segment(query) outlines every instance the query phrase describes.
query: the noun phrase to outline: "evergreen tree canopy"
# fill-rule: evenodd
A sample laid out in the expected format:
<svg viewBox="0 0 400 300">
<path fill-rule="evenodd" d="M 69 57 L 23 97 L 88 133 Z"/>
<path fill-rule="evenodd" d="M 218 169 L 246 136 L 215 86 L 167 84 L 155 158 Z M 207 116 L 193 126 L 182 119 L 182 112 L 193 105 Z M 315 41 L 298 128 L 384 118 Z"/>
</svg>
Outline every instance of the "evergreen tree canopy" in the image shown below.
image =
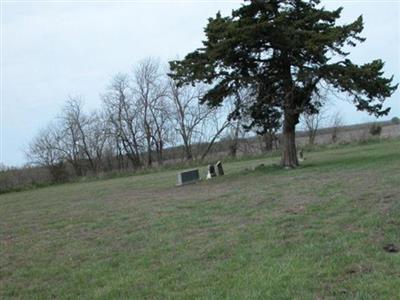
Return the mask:
<svg viewBox="0 0 400 300">
<path fill-rule="evenodd" d="M 202 47 L 188 54 L 183 60 L 170 62 L 172 71 L 170 75 L 181 84 L 204 82 L 212 86 L 201 100 L 211 106 L 220 105 L 225 98 L 235 93 L 236 89 L 250 87 L 255 91 L 254 100 L 250 114 L 257 124 L 266 114 L 258 112 L 262 106 L 271 111 L 281 111 L 283 116 L 283 149 L 282 166 L 293 167 L 298 165 L 296 153 L 294 131 L 300 115 L 305 111 L 312 113 L 318 111 L 320 103 L 314 101 L 320 97 L 312 97 L 314 93 L 318 94 L 321 85 L 329 85 L 339 92 L 344 92 L 354 103 L 357 108 L 379 117 L 389 112 L 389 108 L 383 109 L 384 100 L 396 90 L 397 86 L 392 84 L 393 78 L 384 78 L 383 73 L 384 63 L 378 59 L 362 65 L 357 65 L 347 58 L 349 53 L 344 50 L 365 40 L 360 35 L 363 29 L 363 20 L 361 16 L 351 24 L 337 25 L 342 8 L 331 11 L 319 6 L 320 0 L 254 0 L 233 11 L 231 16 L 224 17 L 218 12 L 214 18 L 209 18 L 205 31 L 206 37 Z"/>
</svg>

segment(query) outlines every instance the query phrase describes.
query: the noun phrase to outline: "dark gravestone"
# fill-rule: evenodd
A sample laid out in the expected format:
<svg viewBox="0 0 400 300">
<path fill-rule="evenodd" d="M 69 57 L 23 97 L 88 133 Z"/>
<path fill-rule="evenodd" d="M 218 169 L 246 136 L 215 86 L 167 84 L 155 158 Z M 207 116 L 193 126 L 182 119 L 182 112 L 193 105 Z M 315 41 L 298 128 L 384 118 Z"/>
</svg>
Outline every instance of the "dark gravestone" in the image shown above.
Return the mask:
<svg viewBox="0 0 400 300">
<path fill-rule="evenodd" d="M 199 180 L 200 178 L 198 169 L 194 169 L 192 170 L 184 171 L 179 173 L 177 176 L 177 185 L 180 186 L 186 184 L 195 182 Z"/>
<path fill-rule="evenodd" d="M 223 166 L 222 165 L 221 161 L 218 161 L 216 165 L 218 174 L 219 176 L 223 176 L 224 174 Z"/>
<path fill-rule="evenodd" d="M 207 179 L 209 179 L 213 177 L 214 177 L 218 176 L 216 174 L 214 165 L 210 165 L 209 164 L 208 169 Z"/>
</svg>

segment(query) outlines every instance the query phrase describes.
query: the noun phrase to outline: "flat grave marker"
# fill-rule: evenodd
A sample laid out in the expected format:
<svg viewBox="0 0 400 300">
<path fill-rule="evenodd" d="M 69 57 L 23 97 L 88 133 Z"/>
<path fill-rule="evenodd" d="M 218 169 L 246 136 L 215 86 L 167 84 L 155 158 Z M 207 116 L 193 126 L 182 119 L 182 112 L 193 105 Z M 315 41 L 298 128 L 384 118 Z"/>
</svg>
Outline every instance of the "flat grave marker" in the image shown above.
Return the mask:
<svg viewBox="0 0 400 300">
<path fill-rule="evenodd" d="M 198 169 L 193 169 L 191 170 L 183 171 L 177 174 L 177 186 L 181 186 L 187 184 L 196 182 L 200 180 L 199 171 Z"/>
</svg>

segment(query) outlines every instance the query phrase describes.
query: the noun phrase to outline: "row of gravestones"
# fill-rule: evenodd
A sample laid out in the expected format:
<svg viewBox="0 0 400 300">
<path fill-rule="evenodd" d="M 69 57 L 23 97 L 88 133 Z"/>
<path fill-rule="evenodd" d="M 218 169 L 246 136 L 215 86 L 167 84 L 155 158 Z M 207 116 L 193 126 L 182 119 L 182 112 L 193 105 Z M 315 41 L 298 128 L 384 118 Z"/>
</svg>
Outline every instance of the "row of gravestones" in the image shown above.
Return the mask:
<svg viewBox="0 0 400 300">
<path fill-rule="evenodd" d="M 199 170 L 198 169 L 195 169 L 191 170 L 185 171 L 178 173 L 177 178 L 177 185 L 180 186 L 186 184 L 195 182 L 199 180 L 200 180 Z M 220 161 L 216 163 L 217 173 L 215 170 L 215 166 L 213 165 L 209 165 L 208 168 L 208 173 L 206 178 L 209 179 L 216 176 L 220 176 L 224 175 L 224 172 L 223 167 L 221 162 Z"/>
<path fill-rule="evenodd" d="M 195 170 L 190 170 L 182 172 L 179 173 L 177 179 L 177 184 L 178 186 L 183 185 L 188 183 L 192 183 L 197 181 L 200 180 L 199 170 L 197 169 L 193 169 Z M 212 165 L 208 165 L 208 172 L 206 178 L 206 179 L 210 179 L 217 176 L 223 176 L 224 172 L 223 167 L 221 161 L 218 161 L 216 165 L 217 171 L 216 173 L 215 166 L 211 164 Z M 298 157 L 299 161 L 304 161 L 305 157 L 304 159 L 303 149 L 301 149 L 298 153 Z"/>
</svg>

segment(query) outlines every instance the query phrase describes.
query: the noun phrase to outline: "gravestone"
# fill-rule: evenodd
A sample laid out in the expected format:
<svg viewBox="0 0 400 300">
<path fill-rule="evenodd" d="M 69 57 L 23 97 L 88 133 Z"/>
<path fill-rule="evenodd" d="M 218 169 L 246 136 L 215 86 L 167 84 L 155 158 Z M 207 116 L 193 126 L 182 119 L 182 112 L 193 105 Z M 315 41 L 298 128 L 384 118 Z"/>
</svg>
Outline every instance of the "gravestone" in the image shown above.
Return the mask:
<svg viewBox="0 0 400 300">
<path fill-rule="evenodd" d="M 217 172 L 219 176 L 223 176 L 224 174 L 223 166 L 222 165 L 221 161 L 218 161 L 216 165 L 217 169 Z"/>
<path fill-rule="evenodd" d="M 200 178 L 198 169 L 192 169 L 194 170 L 189 170 L 178 173 L 177 178 L 177 185 L 179 186 L 191 183 L 193 183 L 199 180 Z"/>
<path fill-rule="evenodd" d="M 304 158 L 303 149 L 301 149 L 298 154 L 298 160 L 300 161 L 304 161 Z"/>
<path fill-rule="evenodd" d="M 209 179 L 213 178 L 211 177 L 216 177 L 217 175 L 215 171 L 215 169 L 214 165 L 208 165 L 208 173 L 206 178 Z"/>
</svg>

